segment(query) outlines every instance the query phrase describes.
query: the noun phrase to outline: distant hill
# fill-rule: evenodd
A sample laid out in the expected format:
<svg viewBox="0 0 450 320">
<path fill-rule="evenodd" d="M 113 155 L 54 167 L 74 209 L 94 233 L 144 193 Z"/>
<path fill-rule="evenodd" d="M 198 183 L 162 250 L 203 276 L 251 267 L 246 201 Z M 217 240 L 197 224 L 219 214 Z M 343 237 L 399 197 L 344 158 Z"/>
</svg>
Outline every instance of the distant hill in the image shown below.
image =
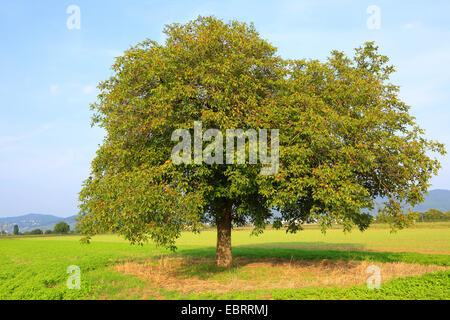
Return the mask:
<svg viewBox="0 0 450 320">
<path fill-rule="evenodd" d="M 430 190 L 428 194 L 424 198 L 424 202 L 412 208 L 412 211 L 419 212 L 425 212 L 431 208 L 436 209 L 445 213 L 445 212 L 450 211 L 450 190 L 440 189 L 436 189 L 434 190 Z M 376 200 L 376 208 L 370 212 L 374 215 L 378 214 L 378 209 L 383 207 L 382 203 L 387 200 L 381 198 Z M 409 206 L 404 206 L 404 210 L 407 211 L 409 210 Z"/>
<path fill-rule="evenodd" d="M 15 217 L 0 218 L 0 223 L 4 223 L 4 231 L 6 228 L 7 221 L 9 225 L 8 229 L 9 233 L 12 233 L 14 224 L 18 224 L 20 232 L 30 231 L 34 229 L 49 230 L 53 230 L 54 226 L 59 222 L 64 221 L 68 223 L 70 227 L 70 230 L 74 230 L 75 226 L 77 222 L 75 221 L 76 215 L 65 218 L 59 217 L 53 215 L 37 214 L 34 213 Z M 450 190 L 440 189 L 430 190 L 428 195 L 425 196 L 424 202 L 413 208 L 413 211 L 424 212 L 432 208 L 445 212 L 450 211 Z M 382 206 L 383 199 L 378 199 L 376 209 L 370 212 L 376 216 L 378 208 Z M 405 211 L 409 209 L 406 206 Z M 276 217 L 279 214 L 275 212 Z"/>
<path fill-rule="evenodd" d="M 430 190 L 428 196 L 425 196 L 425 201 L 421 204 L 415 207 L 414 211 L 422 212 L 426 211 L 431 208 L 439 210 L 443 212 L 450 211 L 450 190 L 440 189 Z"/>
<path fill-rule="evenodd" d="M 53 230 L 54 226 L 59 222 L 64 221 L 69 224 L 70 230 L 74 230 L 75 226 L 77 222 L 75 221 L 76 215 L 65 218 L 59 217 L 52 215 L 40 214 L 30 213 L 32 214 L 21 215 L 23 216 L 12 217 L 0 218 L 0 223 L 4 223 L 3 229 L 6 230 L 6 223 L 8 223 L 8 232 L 12 233 L 14 225 L 17 224 L 20 232 L 25 232 L 30 231 L 34 229 L 49 230 Z"/>
<path fill-rule="evenodd" d="M 430 190 L 424 198 L 424 202 L 411 209 L 416 212 L 425 212 L 432 208 L 444 212 L 450 211 L 450 190 L 442 189 L 437 189 L 433 190 Z M 387 201 L 382 198 L 378 198 L 375 202 L 375 209 L 368 212 L 375 217 L 378 213 L 378 209 L 383 207 L 383 201 Z M 274 210 L 273 213 L 275 217 L 279 217 L 280 215 L 279 211 Z M 404 206 L 404 210 L 405 212 L 409 210 L 409 206 Z"/>
</svg>

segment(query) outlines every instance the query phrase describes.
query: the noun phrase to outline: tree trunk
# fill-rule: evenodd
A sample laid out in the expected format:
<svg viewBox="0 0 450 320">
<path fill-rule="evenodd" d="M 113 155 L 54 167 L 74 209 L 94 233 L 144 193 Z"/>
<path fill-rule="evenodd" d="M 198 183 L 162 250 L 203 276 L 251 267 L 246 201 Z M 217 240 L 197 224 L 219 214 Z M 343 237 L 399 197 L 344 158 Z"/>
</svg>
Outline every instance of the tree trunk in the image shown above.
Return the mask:
<svg viewBox="0 0 450 320">
<path fill-rule="evenodd" d="M 216 266 L 221 267 L 230 267 L 232 262 L 231 239 L 231 231 L 232 209 L 232 202 L 226 199 L 220 213 L 219 211 L 216 217 L 217 231 L 216 263 Z"/>
</svg>

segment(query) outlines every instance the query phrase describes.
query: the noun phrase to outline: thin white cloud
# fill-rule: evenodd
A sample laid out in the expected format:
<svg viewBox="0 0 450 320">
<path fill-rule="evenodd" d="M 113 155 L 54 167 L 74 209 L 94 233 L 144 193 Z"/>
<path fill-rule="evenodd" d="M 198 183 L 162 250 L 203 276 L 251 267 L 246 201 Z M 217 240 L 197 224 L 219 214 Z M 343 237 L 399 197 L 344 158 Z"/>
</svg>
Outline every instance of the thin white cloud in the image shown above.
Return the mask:
<svg viewBox="0 0 450 320">
<path fill-rule="evenodd" d="M 89 85 L 85 86 L 82 90 L 82 93 L 85 94 L 90 94 L 94 92 L 95 91 L 95 87 L 91 85 Z"/>
<path fill-rule="evenodd" d="M 52 161 L 49 161 L 49 165 L 53 168 L 59 168 L 64 167 L 72 163 L 75 159 L 77 155 L 75 151 L 72 149 L 68 149 L 70 150 L 66 150 L 63 154 L 60 154 L 53 158 Z"/>
<path fill-rule="evenodd" d="M 109 56 L 114 57 L 122 56 L 123 55 L 123 51 L 111 49 L 112 50 L 106 50 L 106 54 Z"/>
<path fill-rule="evenodd" d="M 50 85 L 49 89 L 50 93 L 50 95 L 54 96 L 59 94 L 60 90 L 59 85 L 55 84 L 51 84 L 53 85 Z"/>
<path fill-rule="evenodd" d="M 0 136 L 0 150 L 4 151 L 3 150 L 7 148 L 13 144 L 17 144 L 19 142 L 31 139 L 37 136 L 54 127 L 54 125 L 50 123 L 45 123 L 36 129 L 27 133 L 20 135 Z"/>
<path fill-rule="evenodd" d="M 405 101 L 413 106 L 422 107 L 430 106 L 448 101 L 449 95 L 447 87 L 450 83 L 450 45 L 436 49 L 427 52 L 399 62 L 397 69 L 403 80 L 404 78 L 401 94 Z"/>
<path fill-rule="evenodd" d="M 59 84 L 50 85 L 50 94 L 53 96 L 60 96 L 64 92 L 64 97 L 68 99 L 75 98 L 76 102 L 81 95 L 89 95 L 95 93 L 96 88 L 95 85 L 76 82 L 73 83 Z"/>
</svg>

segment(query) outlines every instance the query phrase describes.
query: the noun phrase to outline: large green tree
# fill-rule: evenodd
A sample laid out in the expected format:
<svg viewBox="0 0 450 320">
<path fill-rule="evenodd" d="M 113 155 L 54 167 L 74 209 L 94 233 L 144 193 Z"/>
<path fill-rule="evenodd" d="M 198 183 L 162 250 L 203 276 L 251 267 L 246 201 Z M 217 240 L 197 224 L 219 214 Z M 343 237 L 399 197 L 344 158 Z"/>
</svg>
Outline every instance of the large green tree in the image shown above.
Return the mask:
<svg viewBox="0 0 450 320">
<path fill-rule="evenodd" d="M 286 227 L 291 233 L 299 230 L 304 223 L 316 221 L 325 229 L 335 222 L 342 223 L 348 231 L 354 226 L 364 231 L 371 222 L 371 216 L 364 210 L 373 209 L 375 197 L 389 198 L 382 213 L 390 216 L 394 227 L 403 228 L 409 220 L 402 213 L 401 203 L 413 205 L 422 201 L 432 175 L 437 173 L 440 164 L 429 153 L 443 154 L 445 150 L 441 144 L 426 139 L 408 111 L 409 107 L 398 98 L 398 87 L 389 83 L 389 76 L 395 69 L 387 64 L 388 58 L 379 54 L 373 42 L 356 49 L 354 57 L 350 58 L 335 50 L 327 61 L 282 59 L 276 53 L 276 48 L 261 38 L 252 25 L 234 21 L 227 23 L 212 17 L 200 17 L 194 21 L 166 26 L 164 32 L 167 37 L 164 44 L 147 40 L 130 49 L 113 63 L 113 76 L 100 84 L 98 100 L 92 107 L 95 112 L 93 123 L 105 129 L 107 135 L 92 163 L 92 171 L 80 194 L 80 229 L 88 237 L 106 231 L 118 232 L 134 243 L 142 243 L 150 239 L 157 243 L 175 249 L 175 241 L 183 230 L 199 231 L 202 222 L 211 221 L 217 226 L 216 265 L 228 267 L 231 263 L 231 228 L 250 221 L 258 234 L 272 220 L 275 227 Z M 228 129 L 279 129 L 279 166 L 275 175 L 261 175 L 261 164 L 213 164 L 201 163 L 175 164 L 170 155 L 177 142 L 172 141 L 172 132 L 181 128 L 194 132 L 194 121 L 201 121 L 203 130 L 215 128 L 224 132 Z"/>
<path fill-rule="evenodd" d="M 70 226 L 64 221 L 62 221 L 58 223 L 54 226 L 54 231 L 52 231 L 56 234 L 67 234 L 70 230 Z"/>
</svg>

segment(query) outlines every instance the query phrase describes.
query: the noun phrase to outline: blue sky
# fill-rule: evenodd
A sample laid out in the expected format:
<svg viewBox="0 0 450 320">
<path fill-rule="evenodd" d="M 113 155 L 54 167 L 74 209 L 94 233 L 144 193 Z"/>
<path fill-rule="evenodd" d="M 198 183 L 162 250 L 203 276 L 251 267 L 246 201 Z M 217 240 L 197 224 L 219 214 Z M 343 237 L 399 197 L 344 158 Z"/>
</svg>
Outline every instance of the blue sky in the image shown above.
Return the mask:
<svg viewBox="0 0 450 320">
<path fill-rule="evenodd" d="M 82 182 L 89 174 L 91 161 L 104 136 L 100 129 L 90 127 L 90 104 L 96 100 L 97 84 L 108 77 L 114 59 L 130 46 L 148 38 L 164 42 L 162 31 L 164 25 L 173 22 L 185 22 L 201 15 L 213 15 L 226 20 L 235 19 L 254 23 L 261 35 L 279 49 L 279 54 L 286 58 L 314 58 L 324 60 L 334 48 L 351 54 L 353 49 L 366 41 L 374 40 L 380 47 L 382 53 L 390 57 L 397 70 L 392 81 L 401 86 L 401 98 L 412 107 L 411 111 L 428 137 L 438 140 L 450 146 L 450 33 L 450 2 L 444 1 L 206 1 L 63 1 L 59 0 L 33 1 L 3 0 L 0 10 L 0 217 L 20 215 L 33 212 L 68 216 L 78 213 L 77 201 Z M 441 159 L 443 167 L 439 175 L 432 180 L 432 188 L 450 188 L 450 160 L 447 156 Z M 72 13 L 65 12 L 71 4 L 80 8 L 80 29 L 69 29 L 66 24 Z M 379 8 L 379 28 L 369 28 L 366 21 L 374 15 L 366 9 L 373 4 Z"/>
</svg>

